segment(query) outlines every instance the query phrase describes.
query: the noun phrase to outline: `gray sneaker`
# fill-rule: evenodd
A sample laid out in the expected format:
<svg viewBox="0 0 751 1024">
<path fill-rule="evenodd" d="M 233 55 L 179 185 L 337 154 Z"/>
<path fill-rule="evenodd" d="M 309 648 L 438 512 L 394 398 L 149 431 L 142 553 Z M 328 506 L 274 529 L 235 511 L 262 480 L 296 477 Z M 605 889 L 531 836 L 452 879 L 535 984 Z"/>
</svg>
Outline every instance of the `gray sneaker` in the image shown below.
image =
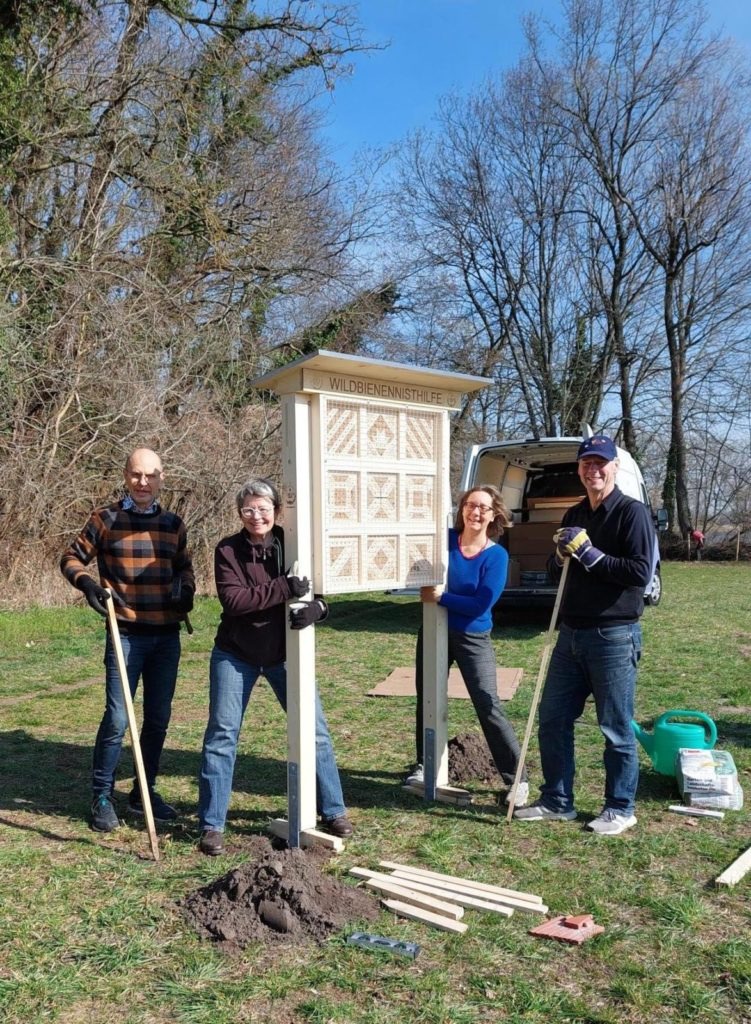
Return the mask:
<svg viewBox="0 0 751 1024">
<path fill-rule="evenodd" d="M 622 813 L 612 808 L 605 807 L 600 815 L 587 824 L 587 828 L 598 834 L 605 835 L 617 835 L 637 824 L 637 820 L 635 816 Z"/>
<path fill-rule="evenodd" d="M 408 786 L 411 785 L 416 785 L 423 786 L 425 781 L 424 776 L 424 769 L 423 764 L 417 763 L 413 768 L 408 776 L 404 779 L 404 785 Z"/>
<path fill-rule="evenodd" d="M 103 832 L 110 832 L 120 827 L 120 821 L 116 812 L 112 799 L 106 794 L 98 794 L 94 799 L 91 808 L 91 828 L 96 831 Z"/>
<path fill-rule="evenodd" d="M 577 811 L 573 809 L 569 811 L 555 811 L 550 809 L 538 801 L 528 806 L 515 809 L 514 814 L 514 819 L 526 821 L 538 821 L 542 820 L 557 821 L 570 821 L 576 819 L 577 815 Z"/>
</svg>

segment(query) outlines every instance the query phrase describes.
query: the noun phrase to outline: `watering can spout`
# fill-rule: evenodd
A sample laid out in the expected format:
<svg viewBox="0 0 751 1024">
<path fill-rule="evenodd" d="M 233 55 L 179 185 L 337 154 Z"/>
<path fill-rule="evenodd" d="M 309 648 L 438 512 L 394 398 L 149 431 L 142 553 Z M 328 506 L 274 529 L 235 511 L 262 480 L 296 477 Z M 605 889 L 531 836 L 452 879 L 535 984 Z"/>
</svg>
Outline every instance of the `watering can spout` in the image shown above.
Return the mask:
<svg viewBox="0 0 751 1024">
<path fill-rule="evenodd" d="M 631 725 L 636 738 L 643 747 L 650 758 L 653 756 L 655 741 L 654 734 L 648 733 L 639 726 L 636 722 L 632 720 Z"/>
</svg>

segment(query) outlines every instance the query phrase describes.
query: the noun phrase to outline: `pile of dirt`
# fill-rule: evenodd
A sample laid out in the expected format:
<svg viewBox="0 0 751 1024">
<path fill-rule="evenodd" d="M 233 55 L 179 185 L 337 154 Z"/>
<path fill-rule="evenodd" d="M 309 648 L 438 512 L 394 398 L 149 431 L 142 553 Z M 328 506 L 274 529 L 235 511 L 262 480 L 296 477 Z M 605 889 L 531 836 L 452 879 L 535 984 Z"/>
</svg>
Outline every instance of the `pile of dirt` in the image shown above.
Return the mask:
<svg viewBox="0 0 751 1024">
<path fill-rule="evenodd" d="M 251 844 L 253 860 L 230 871 L 208 885 L 189 894 L 181 903 L 181 912 L 202 937 L 241 948 L 250 943 L 279 941 L 291 943 L 321 942 L 350 923 L 375 919 L 379 912 L 377 900 L 369 893 L 346 884 L 322 872 L 322 865 L 329 855 L 326 850 L 275 849 L 266 837 L 255 837 Z"/>
<path fill-rule="evenodd" d="M 480 734 L 471 733 L 458 735 L 448 741 L 448 771 L 450 784 L 460 786 L 467 782 L 475 780 L 497 787 L 502 784 L 500 777 L 484 737 Z"/>
</svg>

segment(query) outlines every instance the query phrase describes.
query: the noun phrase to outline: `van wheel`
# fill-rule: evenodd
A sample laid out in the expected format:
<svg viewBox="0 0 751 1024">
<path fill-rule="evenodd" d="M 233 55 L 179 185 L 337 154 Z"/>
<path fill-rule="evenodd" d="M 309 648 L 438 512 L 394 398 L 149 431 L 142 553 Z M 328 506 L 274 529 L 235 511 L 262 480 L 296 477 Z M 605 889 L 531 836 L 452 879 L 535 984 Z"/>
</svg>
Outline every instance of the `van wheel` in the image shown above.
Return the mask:
<svg viewBox="0 0 751 1024">
<path fill-rule="evenodd" d="M 659 604 L 662 596 L 662 591 L 661 576 L 659 568 L 655 570 L 649 593 L 645 595 L 645 603 L 651 606 L 655 606 Z"/>
</svg>

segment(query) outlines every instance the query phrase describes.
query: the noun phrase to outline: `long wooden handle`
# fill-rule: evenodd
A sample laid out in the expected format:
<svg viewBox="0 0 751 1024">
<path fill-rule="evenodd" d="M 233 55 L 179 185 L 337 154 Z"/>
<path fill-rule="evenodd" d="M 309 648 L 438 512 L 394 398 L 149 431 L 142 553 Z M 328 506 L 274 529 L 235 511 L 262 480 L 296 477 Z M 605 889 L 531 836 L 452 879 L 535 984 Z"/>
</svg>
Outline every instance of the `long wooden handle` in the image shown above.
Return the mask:
<svg viewBox="0 0 751 1024">
<path fill-rule="evenodd" d="M 528 747 L 540 699 L 543 684 L 545 680 L 551 653 L 555 629 L 571 559 L 567 557 L 564 562 L 562 573 L 559 583 L 554 606 L 543 652 L 535 689 L 533 697 L 514 781 L 510 793 L 506 820 L 510 821 L 513 815 L 517 788 L 523 771 Z"/>
<path fill-rule="evenodd" d="M 137 725 L 117 620 L 111 591 L 107 590 L 107 611 L 111 637 L 115 652 L 127 716 L 136 771 L 152 854 L 155 861 L 159 861 L 159 850 L 149 791 L 146 779 Z"/>
</svg>

